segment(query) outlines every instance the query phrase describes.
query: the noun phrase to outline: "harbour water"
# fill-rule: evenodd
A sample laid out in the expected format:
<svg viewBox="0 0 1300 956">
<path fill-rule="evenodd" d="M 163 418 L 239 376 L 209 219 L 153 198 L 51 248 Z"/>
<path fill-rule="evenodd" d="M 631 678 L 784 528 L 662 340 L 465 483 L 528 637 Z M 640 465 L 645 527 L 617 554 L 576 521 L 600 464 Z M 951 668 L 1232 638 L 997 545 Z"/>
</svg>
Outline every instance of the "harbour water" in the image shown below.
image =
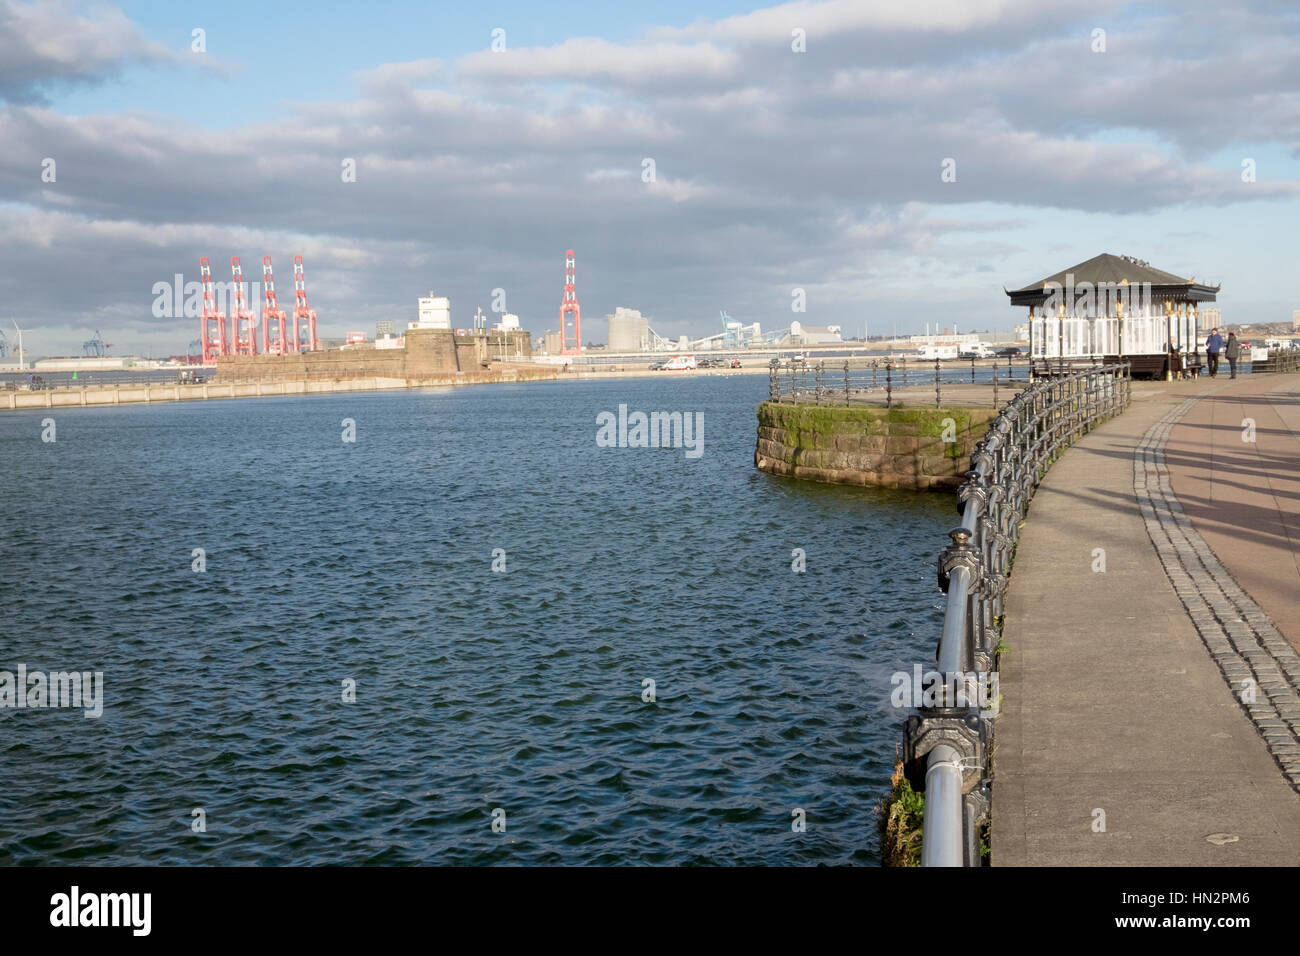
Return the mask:
<svg viewBox="0 0 1300 956">
<path fill-rule="evenodd" d="M 102 671 L 105 701 L 98 720 L 69 709 L 0 709 L 0 864 L 870 864 L 877 860 L 874 805 L 887 788 L 903 715 L 889 706 L 889 675 L 931 657 L 942 615 L 933 562 L 956 515 L 950 497 L 822 486 L 763 476 L 754 470 L 755 407 L 768 393 L 765 376 L 553 383 L 53 411 L 56 441 L 41 441 L 46 409 L 0 416 L 5 505 L 0 512 L 0 670 Z M 689 458 L 681 448 L 598 447 L 596 416 L 628 409 L 703 414 L 703 454 Z M 794 810 L 805 811 L 807 831 L 792 831 Z M 794 549 L 804 550 L 806 572 L 793 573 Z M 355 442 L 343 442 L 344 418 L 355 421 Z"/>
</svg>

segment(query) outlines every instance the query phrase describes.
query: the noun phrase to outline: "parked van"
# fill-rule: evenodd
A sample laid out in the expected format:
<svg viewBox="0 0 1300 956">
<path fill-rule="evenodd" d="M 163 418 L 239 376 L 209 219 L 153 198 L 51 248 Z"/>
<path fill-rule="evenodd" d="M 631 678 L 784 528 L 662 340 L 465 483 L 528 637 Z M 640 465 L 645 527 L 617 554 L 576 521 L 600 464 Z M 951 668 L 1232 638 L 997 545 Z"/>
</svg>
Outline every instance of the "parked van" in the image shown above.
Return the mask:
<svg viewBox="0 0 1300 956">
<path fill-rule="evenodd" d="M 954 359 L 958 359 L 958 346 L 954 345 L 921 345 L 919 353 L 919 358 L 923 360 L 928 360 L 932 361 L 937 358 L 943 360 Z"/>
<path fill-rule="evenodd" d="M 662 370 L 693 370 L 697 368 L 697 362 L 694 355 L 679 355 L 672 358 L 661 366 Z"/>
</svg>

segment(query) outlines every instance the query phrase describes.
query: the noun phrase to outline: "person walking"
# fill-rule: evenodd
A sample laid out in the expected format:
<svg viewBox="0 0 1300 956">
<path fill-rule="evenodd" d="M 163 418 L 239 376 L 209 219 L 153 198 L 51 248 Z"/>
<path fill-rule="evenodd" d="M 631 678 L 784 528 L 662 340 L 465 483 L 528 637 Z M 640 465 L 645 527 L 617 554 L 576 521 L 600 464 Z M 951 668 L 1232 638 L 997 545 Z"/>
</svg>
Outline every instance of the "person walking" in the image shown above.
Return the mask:
<svg viewBox="0 0 1300 956">
<path fill-rule="evenodd" d="M 1236 379 L 1236 367 L 1240 354 L 1240 344 L 1236 338 L 1234 333 L 1230 332 L 1228 338 L 1225 349 L 1225 353 L 1230 369 L 1230 379 Z"/>
<path fill-rule="evenodd" d="M 1211 378 L 1216 377 L 1219 363 L 1219 354 L 1224 346 L 1223 339 L 1219 334 L 1217 328 L 1212 328 L 1206 343 L 1208 370 Z"/>
</svg>

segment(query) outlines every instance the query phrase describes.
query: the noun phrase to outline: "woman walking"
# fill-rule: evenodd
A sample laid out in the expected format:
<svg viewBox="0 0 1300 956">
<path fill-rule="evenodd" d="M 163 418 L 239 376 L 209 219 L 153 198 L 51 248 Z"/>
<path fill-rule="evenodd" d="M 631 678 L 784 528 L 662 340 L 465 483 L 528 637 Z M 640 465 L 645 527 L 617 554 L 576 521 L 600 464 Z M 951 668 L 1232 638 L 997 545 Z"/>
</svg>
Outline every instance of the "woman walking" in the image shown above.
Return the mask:
<svg viewBox="0 0 1300 956">
<path fill-rule="evenodd" d="M 1235 337 L 1235 333 L 1229 332 L 1225 353 L 1230 369 L 1230 379 L 1236 379 L 1236 367 L 1240 352 L 1240 344 Z"/>
</svg>

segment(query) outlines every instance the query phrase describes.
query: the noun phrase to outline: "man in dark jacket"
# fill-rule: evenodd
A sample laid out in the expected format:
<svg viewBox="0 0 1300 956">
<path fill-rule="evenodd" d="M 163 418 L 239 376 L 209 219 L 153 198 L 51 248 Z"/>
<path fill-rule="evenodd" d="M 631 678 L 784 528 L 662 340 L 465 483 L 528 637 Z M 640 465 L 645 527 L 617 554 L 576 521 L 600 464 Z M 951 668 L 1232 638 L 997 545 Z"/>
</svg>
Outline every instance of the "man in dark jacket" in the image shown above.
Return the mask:
<svg viewBox="0 0 1300 956">
<path fill-rule="evenodd" d="M 1223 340 L 1215 327 L 1208 338 L 1206 344 L 1208 369 L 1210 377 L 1216 377 L 1218 368 L 1219 358 L 1219 354 L 1223 348 Z"/>
<path fill-rule="evenodd" d="M 1236 338 L 1234 333 L 1229 332 L 1228 339 L 1226 345 L 1225 354 L 1230 367 L 1230 379 L 1236 379 L 1236 366 L 1240 353 L 1240 344 Z"/>
</svg>

